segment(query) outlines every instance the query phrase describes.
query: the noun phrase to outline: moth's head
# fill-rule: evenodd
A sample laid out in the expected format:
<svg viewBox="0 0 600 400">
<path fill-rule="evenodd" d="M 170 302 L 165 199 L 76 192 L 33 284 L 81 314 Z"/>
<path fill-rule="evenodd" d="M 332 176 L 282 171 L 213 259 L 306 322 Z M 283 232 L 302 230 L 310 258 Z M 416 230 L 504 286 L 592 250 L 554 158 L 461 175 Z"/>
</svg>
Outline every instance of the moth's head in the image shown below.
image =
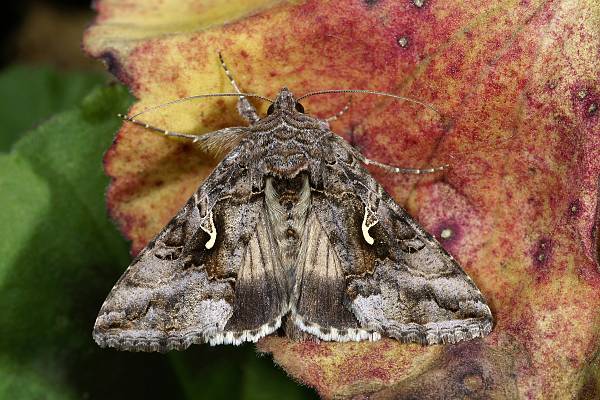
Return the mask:
<svg viewBox="0 0 600 400">
<path fill-rule="evenodd" d="M 279 93 L 275 101 L 268 107 L 267 115 L 270 115 L 277 111 L 282 111 L 297 112 L 304 113 L 304 109 L 302 105 L 298 102 L 296 100 L 292 93 L 288 88 L 284 87 Z"/>
</svg>

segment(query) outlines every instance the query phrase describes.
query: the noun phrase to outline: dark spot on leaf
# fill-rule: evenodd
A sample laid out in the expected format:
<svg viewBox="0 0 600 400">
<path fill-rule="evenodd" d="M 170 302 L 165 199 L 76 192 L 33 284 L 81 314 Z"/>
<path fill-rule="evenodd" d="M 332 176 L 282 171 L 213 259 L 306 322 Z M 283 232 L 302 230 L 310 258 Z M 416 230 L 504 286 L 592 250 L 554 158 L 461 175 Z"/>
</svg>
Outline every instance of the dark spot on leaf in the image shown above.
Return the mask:
<svg viewBox="0 0 600 400">
<path fill-rule="evenodd" d="M 544 237 L 539 239 L 533 250 L 532 256 L 535 269 L 538 274 L 540 274 L 540 278 L 545 276 L 548 272 L 547 265 L 551 257 L 553 244 L 549 238 Z"/>
<path fill-rule="evenodd" d="M 456 76 L 460 70 L 459 66 L 455 65 L 456 64 L 452 64 L 447 67 L 448 74 L 452 76 Z"/>
<path fill-rule="evenodd" d="M 590 118 L 595 117 L 598 113 L 598 106 L 600 102 L 600 96 L 594 90 L 590 89 L 591 85 L 587 85 L 585 86 L 580 86 L 573 89 L 572 96 L 573 102 L 575 107 L 581 115 L 585 118 Z"/>
<path fill-rule="evenodd" d="M 404 49 L 408 47 L 410 43 L 409 37 L 404 35 L 396 38 L 396 41 L 399 46 Z"/>
<path fill-rule="evenodd" d="M 592 369 L 589 370 L 591 371 L 587 373 L 585 379 L 584 377 L 584 382 L 576 397 L 577 400 L 597 399 L 600 398 L 600 380 L 596 379 Z"/>
<path fill-rule="evenodd" d="M 568 206 L 568 214 L 572 217 L 578 217 L 581 213 L 581 203 L 579 199 L 574 199 L 576 200 L 571 201 Z"/>
<path fill-rule="evenodd" d="M 378 3 L 379 3 L 379 0 L 363 0 L 365 4 L 369 7 L 373 7 L 374 6 Z"/>
<path fill-rule="evenodd" d="M 475 393 L 481 391 L 484 387 L 484 380 L 480 373 L 467 373 L 460 378 L 461 382 L 466 392 L 471 393 Z"/>
<path fill-rule="evenodd" d="M 433 231 L 436 238 L 439 241 L 444 245 L 444 247 L 450 246 L 458 241 L 462 235 L 462 230 L 460 226 L 456 221 L 452 220 L 447 220 L 439 223 Z"/>
<path fill-rule="evenodd" d="M 453 118 L 449 116 L 443 115 L 439 118 L 441 118 L 441 124 L 442 130 L 446 133 L 450 132 L 454 127 L 455 123 Z"/>
<path fill-rule="evenodd" d="M 109 72 L 118 79 L 125 85 L 129 86 L 132 81 L 129 75 L 125 71 L 120 61 L 116 54 L 112 51 L 108 50 L 100 54 L 99 58 L 104 62 Z"/>
<path fill-rule="evenodd" d="M 177 155 L 184 155 L 184 156 L 196 150 L 196 147 L 192 144 L 187 142 L 183 142 L 177 147 L 175 151 L 176 151 Z"/>
<path fill-rule="evenodd" d="M 453 235 L 453 231 L 449 228 L 444 228 L 440 233 L 440 235 L 441 239 L 445 240 L 446 239 L 450 239 Z"/>
</svg>

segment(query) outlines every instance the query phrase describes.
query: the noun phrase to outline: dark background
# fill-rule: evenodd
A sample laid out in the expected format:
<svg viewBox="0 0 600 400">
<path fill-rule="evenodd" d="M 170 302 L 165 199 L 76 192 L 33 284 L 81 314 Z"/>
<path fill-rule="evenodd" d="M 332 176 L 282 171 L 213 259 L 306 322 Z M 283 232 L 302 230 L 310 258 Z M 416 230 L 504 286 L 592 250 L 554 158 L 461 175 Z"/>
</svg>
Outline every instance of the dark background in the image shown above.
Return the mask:
<svg viewBox="0 0 600 400">
<path fill-rule="evenodd" d="M 69 0 L 19 1 L 4 2 L 2 6 L 2 23 L 0 27 L 2 40 L 0 52 L 0 62 L 2 67 L 16 63 L 41 63 L 50 64 L 63 69 L 94 69 L 98 71 L 102 69 L 101 64 L 86 57 L 80 50 L 81 32 L 92 21 L 94 14 L 89 1 Z"/>
<path fill-rule="evenodd" d="M 102 191 L 108 181 L 102 174 L 102 156 L 120 123 L 103 115 L 114 116 L 116 110 L 97 105 L 116 103 L 117 112 L 125 110 L 133 98 L 106 73 L 101 62 L 88 58 L 81 50 L 81 34 L 95 16 L 88 1 L 9 1 L 3 4 L 0 51 L 0 95 L 4 109 L 0 113 L 4 125 L 0 131 L 0 168 L 0 204 L 6 204 L 4 218 L 22 213 L 24 217 L 15 219 L 17 225 L 28 218 L 37 197 L 26 193 L 34 187 L 14 176 L 22 171 L 19 162 L 27 162 L 38 177 L 49 185 L 52 213 L 31 219 L 35 232 L 19 254 L 16 264 L 0 263 L 0 324 L 0 370 L 0 399 L 142 399 L 292 399 L 317 398 L 313 391 L 294 382 L 279 368 L 274 365 L 269 355 L 258 355 L 253 345 L 212 347 L 205 345 L 193 346 L 186 351 L 164 354 L 139 354 L 100 349 L 92 342 L 91 329 L 103 299 L 129 262 L 128 245 L 110 222 L 103 222 L 106 231 L 113 254 L 103 255 L 105 247 L 94 247 L 85 243 L 99 233 L 91 229 L 89 234 L 72 232 L 88 225 L 75 223 L 77 211 L 68 199 L 70 191 L 90 202 L 89 207 L 107 221 Z M 99 185 L 87 189 L 85 179 L 70 178 L 67 164 L 80 154 L 85 143 L 100 133 L 93 131 L 87 139 L 80 131 L 94 129 L 94 119 L 106 126 L 101 144 L 89 144 L 87 162 Z M 76 251 L 81 246 L 90 246 L 90 261 Z M 10 235 L 11 226 L 0 230 L 2 240 Z M 72 132 L 64 131 L 70 126 L 81 127 Z M 53 247 L 44 248 L 51 241 Z"/>
</svg>

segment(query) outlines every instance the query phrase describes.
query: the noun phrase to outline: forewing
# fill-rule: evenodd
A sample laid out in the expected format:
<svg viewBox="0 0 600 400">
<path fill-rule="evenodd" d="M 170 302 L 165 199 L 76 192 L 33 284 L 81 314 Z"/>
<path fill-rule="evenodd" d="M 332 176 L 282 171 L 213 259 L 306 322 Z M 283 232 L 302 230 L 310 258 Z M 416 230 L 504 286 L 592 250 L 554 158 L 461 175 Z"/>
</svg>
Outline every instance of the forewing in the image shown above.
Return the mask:
<svg viewBox="0 0 600 400">
<path fill-rule="evenodd" d="M 454 343 L 467 339 L 486 336 L 492 329 L 492 317 L 490 310 L 479 290 L 458 264 L 441 246 L 434 238 L 425 231 L 385 193 L 381 190 L 378 205 L 370 204 L 377 222 L 368 231 L 374 240 L 373 247 L 387 248 L 387 257 L 376 259 L 373 272 L 351 280 L 349 288 L 353 295 L 352 308 L 361 325 L 406 342 L 415 342 L 425 344 Z"/>
<path fill-rule="evenodd" d="M 318 211 L 313 211 L 308 216 L 297 263 L 294 290 L 292 301 L 291 319 L 298 329 L 316 336 L 323 340 L 347 341 L 349 340 L 378 339 L 378 333 L 360 328 L 359 324 L 351 310 L 351 300 L 347 293 L 346 275 L 342 268 L 342 262 L 338 253 L 330 240 L 332 232 L 324 230 Z"/>
<path fill-rule="evenodd" d="M 278 328 L 282 314 L 287 310 L 287 295 L 282 282 L 284 278 L 264 222 L 264 201 L 261 193 L 253 193 L 251 183 L 244 169 L 232 168 L 236 156 L 235 152 L 225 159 L 172 220 L 133 262 L 111 291 L 101 309 L 92 334 L 99 345 L 133 351 L 162 351 L 187 348 L 191 343 L 208 342 L 212 344 L 254 341 Z"/>
<path fill-rule="evenodd" d="M 329 297 L 342 297 L 345 307 L 355 315 L 358 326 L 368 332 L 374 331 L 407 342 L 415 342 L 425 344 L 452 343 L 489 334 L 492 326 L 492 315 L 481 293 L 453 258 L 399 206 L 393 200 L 344 147 L 339 146 L 335 148 L 336 162 L 327 166 L 322 190 L 317 191 L 313 194 L 311 209 L 322 230 L 338 261 L 345 282 L 344 293 L 328 293 Z M 326 321 L 312 317 L 308 322 L 318 323 L 322 330 L 327 331 Z M 297 290 L 315 291 L 314 283 L 304 280 L 310 287 Z M 323 268 L 319 263 L 313 268 Z"/>
</svg>

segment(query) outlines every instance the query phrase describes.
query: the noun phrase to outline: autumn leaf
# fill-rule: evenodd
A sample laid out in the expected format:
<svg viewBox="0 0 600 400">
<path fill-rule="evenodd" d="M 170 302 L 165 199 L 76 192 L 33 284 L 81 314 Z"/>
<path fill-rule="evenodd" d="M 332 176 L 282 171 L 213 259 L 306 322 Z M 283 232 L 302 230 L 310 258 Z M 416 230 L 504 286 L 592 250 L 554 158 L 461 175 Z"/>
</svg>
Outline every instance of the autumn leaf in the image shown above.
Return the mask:
<svg viewBox="0 0 600 400">
<path fill-rule="evenodd" d="M 425 177 L 395 176 L 373 169 L 374 177 L 457 258 L 488 299 L 497 322 L 490 337 L 453 346 L 422 347 L 385 340 L 373 343 L 301 343 L 271 336 L 258 344 L 295 378 L 315 387 L 323 397 L 349 397 L 365 393 L 377 397 L 455 398 L 463 396 L 505 398 L 591 398 L 599 396 L 598 372 L 600 317 L 600 284 L 598 219 L 600 158 L 599 109 L 600 3 L 593 1 L 488 1 L 470 2 L 409 1 L 205 2 L 199 0 L 133 1 L 99 0 L 97 21 L 86 33 L 84 47 L 90 54 L 105 61 L 108 67 L 139 99 L 130 112 L 186 95 L 232 91 L 216 57 L 221 50 L 243 90 L 273 97 L 285 85 L 298 95 L 317 89 L 344 88 L 374 89 L 410 96 L 436 106 L 443 118 L 420 106 L 369 96 L 353 95 L 349 112 L 333 124 L 333 130 L 356 145 L 367 157 L 391 164 L 414 167 L 451 164 L 449 172 Z M 177 211 L 218 162 L 185 143 L 170 140 L 125 123 L 105 158 L 105 170 L 112 180 L 108 193 L 109 209 L 132 244 L 132 253 L 139 251 Z M 150 122 L 170 130 L 199 134 L 225 126 L 242 124 L 232 99 L 192 102 L 147 116 Z M 305 105 L 308 112 L 323 117 L 334 114 L 350 101 L 348 95 L 312 97 Z"/>
</svg>

